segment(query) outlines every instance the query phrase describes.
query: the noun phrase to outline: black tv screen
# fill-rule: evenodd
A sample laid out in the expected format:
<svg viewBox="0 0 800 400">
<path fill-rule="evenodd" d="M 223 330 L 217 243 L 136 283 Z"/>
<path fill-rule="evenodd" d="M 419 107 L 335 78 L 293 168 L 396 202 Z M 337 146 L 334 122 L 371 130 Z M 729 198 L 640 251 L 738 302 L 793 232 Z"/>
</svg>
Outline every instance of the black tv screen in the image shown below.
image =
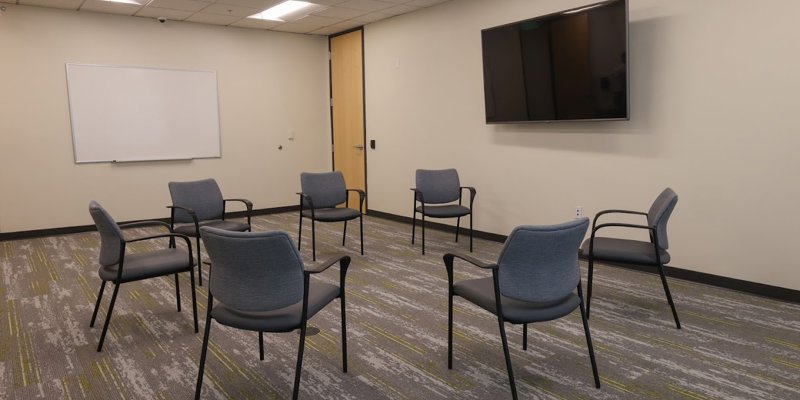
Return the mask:
<svg viewBox="0 0 800 400">
<path fill-rule="evenodd" d="M 629 120 L 628 83 L 628 21 L 626 0 L 612 0 L 482 30 L 485 108 L 487 123 L 507 123 L 594 120 Z"/>
</svg>

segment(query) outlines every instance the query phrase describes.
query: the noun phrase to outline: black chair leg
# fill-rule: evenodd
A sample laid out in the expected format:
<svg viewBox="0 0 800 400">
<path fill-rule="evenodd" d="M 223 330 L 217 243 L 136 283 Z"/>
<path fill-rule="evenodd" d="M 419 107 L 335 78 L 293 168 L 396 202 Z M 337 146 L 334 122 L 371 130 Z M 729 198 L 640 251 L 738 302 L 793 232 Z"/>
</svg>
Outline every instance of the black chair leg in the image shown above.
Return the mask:
<svg viewBox="0 0 800 400">
<path fill-rule="evenodd" d="M 303 220 L 302 211 L 301 211 L 299 219 L 299 223 L 298 242 L 298 252 L 301 248 L 302 236 L 302 222 Z"/>
<path fill-rule="evenodd" d="M 340 298 L 341 304 L 341 319 L 342 327 L 341 325 L 342 339 L 342 358 L 343 372 L 347 374 L 347 346 L 346 313 L 345 298 L 343 292 Z"/>
<path fill-rule="evenodd" d="M 196 296 L 196 290 L 194 272 L 193 267 L 189 269 L 190 277 L 190 282 L 192 294 L 193 319 L 194 325 L 194 332 L 197 333 L 199 332 Z"/>
<path fill-rule="evenodd" d="M 345 246 L 346 235 L 347 229 L 347 221 L 344 221 L 343 235 L 342 242 L 342 246 Z"/>
<path fill-rule="evenodd" d="M 474 251 L 473 250 L 473 215 L 474 214 L 470 213 L 470 252 Z"/>
<path fill-rule="evenodd" d="M 455 241 L 457 244 L 459 235 L 460 227 L 460 221 L 461 217 L 457 217 L 457 221 L 456 234 Z"/>
<path fill-rule="evenodd" d="M 452 369 L 452 365 L 453 335 L 453 296 L 451 291 L 448 296 L 448 369 Z"/>
<path fill-rule="evenodd" d="M 364 255 L 364 248 L 363 229 L 363 214 L 360 214 L 359 218 L 360 230 L 360 245 L 361 255 Z"/>
<path fill-rule="evenodd" d="M 593 271 L 594 267 L 593 266 L 593 260 L 590 258 L 588 262 L 588 281 L 587 286 L 586 309 L 586 318 L 589 319 L 590 317 L 590 307 L 592 295 L 592 291 Z"/>
<path fill-rule="evenodd" d="M 498 315 L 498 319 L 501 337 L 503 347 L 507 370 L 509 378 L 512 395 L 513 400 L 517 400 L 518 399 L 512 367 L 508 345 L 507 340 L 504 323 L 502 317 Z"/>
<path fill-rule="evenodd" d="M 411 244 L 414 244 L 415 242 L 416 219 L 417 212 L 416 207 L 416 201 L 415 201 L 413 210 L 412 225 L 412 235 Z"/>
<path fill-rule="evenodd" d="M 523 350 L 527 350 L 528 329 L 528 324 L 523 324 Z"/>
<path fill-rule="evenodd" d="M 201 356 L 199 364 L 199 369 L 196 387 L 195 396 L 195 400 L 199 400 L 201 391 L 204 372 L 204 367 L 207 353 L 209 338 L 211 324 L 212 320 L 210 316 L 210 311 L 211 309 L 209 304 L 209 310 L 207 316 L 202 347 Z"/>
<path fill-rule="evenodd" d="M 107 282 L 108 281 L 102 281 L 101 285 L 95 306 L 90 323 L 90 327 L 93 327 L 95 322 L 99 307 L 104 291 L 105 286 Z"/>
<path fill-rule="evenodd" d="M 590 332 L 588 324 L 588 312 L 585 312 L 583 302 L 583 298 L 581 284 L 579 281 L 578 288 L 578 293 L 580 300 L 579 306 L 580 306 L 581 315 L 584 328 L 587 345 L 590 357 L 591 364 L 593 372 L 593 376 L 595 381 L 595 387 L 600 388 L 601 386 L 594 353 L 593 348 Z"/>
<path fill-rule="evenodd" d="M 677 329 L 681 329 L 680 321 L 669 289 L 665 274 L 663 269 L 663 265 L 659 264 L 658 269 L 661 279 L 663 287 L 675 321 Z"/>
<path fill-rule="evenodd" d="M 423 217 L 421 218 L 422 238 L 422 255 L 425 255 L 425 215 L 424 213 L 420 215 Z"/>
<path fill-rule="evenodd" d="M 97 352 L 101 352 L 112 314 L 118 292 L 121 284 L 115 283 L 115 287 L 112 296 L 111 301 L 107 313 L 103 329 L 101 334 L 99 343 L 97 348 Z"/>
<path fill-rule="evenodd" d="M 263 332 L 259 331 L 259 356 L 261 361 L 265 360 L 264 359 L 264 349 L 263 336 Z"/>
<path fill-rule="evenodd" d="M 199 286 L 203 286 L 202 279 L 202 262 L 201 255 L 200 240 L 200 236 L 199 231 L 197 234 L 198 236 L 196 240 L 197 254 L 198 279 Z"/>
<path fill-rule="evenodd" d="M 181 312 L 180 292 L 179 279 L 178 274 L 176 272 L 175 277 L 176 296 L 177 310 L 179 312 Z"/>
<path fill-rule="evenodd" d="M 307 323 L 305 322 L 301 325 L 300 339 L 296 370 L 294 384 L 292 400 L 296 400 L 298 398 L 300 381 L 305 340 Z"/>
<path fill-rule="evenodd" d="M 315 221 L 312 217 L 312 260 L 315 261 L 316 259 L 315 257 L 316 253 L 315 246 Z"/>
</svg>

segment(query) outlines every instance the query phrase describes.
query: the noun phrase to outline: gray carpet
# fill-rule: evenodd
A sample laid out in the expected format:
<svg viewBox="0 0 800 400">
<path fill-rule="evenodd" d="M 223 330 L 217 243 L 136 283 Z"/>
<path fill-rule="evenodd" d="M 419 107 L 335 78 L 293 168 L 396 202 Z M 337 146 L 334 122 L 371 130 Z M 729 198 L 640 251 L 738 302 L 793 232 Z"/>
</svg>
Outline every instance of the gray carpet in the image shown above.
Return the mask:
<svg viewBox="0 0 800 400">
<path fill-rule="evenodd" d="M 800 306 L 670 278 L 670 283 L 684 329 L 676 330 L 657 276 L 601 265 L 596 270 L 591 326 L 603 388 L 595 390 L 578 311 L 560 320 L 530 326 L 528 352 L 521 349 L 521 326 L 507 326 L 520 399 L 800 399 Z M 0 399 L 117 399 L 187 399 L 194 393 L 207 298 L 205 288 L 197 290 L 202 333 L 193 334 L 188 275 L 181 278 L 182 313 L 175 312 L 174 278 L 162 278 L 122 285 L 103 353 L 95 352 L 102 324 L 88 326 L 99 285 L 96 263 L 99 240 L 96 232 L 0 243 Z M 365 256 L 358 255 L 358 224 L 351 224 L 346 248 L 341 247 L 341 224 L 317 224 L 318 261 L 341 251 L 354 257 L 347 280 L 349 373 L 341 373 L 339 301 L 335 301 L 309 322 L 321 332 L 308 338 L 299 397 L 306 399 L 502 399 L 511 397 L 495 318 L 490 314 L 456 297 L 454 370 L 446 368 L 447 283 L 441 255 L 448 250 L 467 251 L 467 239 L 455 245 L 451 234 L 428 230 L 426 255 L 410 243 L 410 225 L 367 217 L 365 221 Z M 295 333 L 265 334 L 266 361 L 259 361 L 257 334 L 213 325 L 202 398 L 290 398 L 299 335 Z M 297 213 L 289 213 L 255 218 L 255 230 L 288 230 L 296 239 Z M 484 260 L 495 260 L 502 244 L 476 239 L 474 256 Z M 484 276 L 484 272 L 460 262 L 456 265 L 456 279 Z M 304 231 L 303 256 L 310 263 L 310 227 Z M 335 283 L 339 275 L 333 268 L 319 278 Z M 133 251 L 148 249 L 149 244 L 138 244 Z M 111 293 L 107 290 L 103 304 L 107 306 Z M 137 229 L 133 235 L 151 232 Z"/>
</svg>

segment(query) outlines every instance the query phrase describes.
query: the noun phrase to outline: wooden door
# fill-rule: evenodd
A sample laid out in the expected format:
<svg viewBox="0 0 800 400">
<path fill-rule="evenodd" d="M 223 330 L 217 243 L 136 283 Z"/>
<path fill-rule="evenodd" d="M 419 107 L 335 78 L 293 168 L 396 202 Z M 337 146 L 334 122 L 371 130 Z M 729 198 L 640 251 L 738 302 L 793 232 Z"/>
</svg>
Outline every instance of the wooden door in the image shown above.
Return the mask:
<svg viewBox="0 0 800 400">
<path fill-rule="evenodd" d="M 332 135 L 333 149 L 333 169 L 342 171 L 348 188 L 366 190 L 366 159 L 364 111 L 363 44 L 363 31 L 358 30 L 332 37 L 329 39 L 330 54 Z M 351 207 L 358 206 L 358 199 L 355 194 L 351 194 L 350 203 Z"/>
</svg>

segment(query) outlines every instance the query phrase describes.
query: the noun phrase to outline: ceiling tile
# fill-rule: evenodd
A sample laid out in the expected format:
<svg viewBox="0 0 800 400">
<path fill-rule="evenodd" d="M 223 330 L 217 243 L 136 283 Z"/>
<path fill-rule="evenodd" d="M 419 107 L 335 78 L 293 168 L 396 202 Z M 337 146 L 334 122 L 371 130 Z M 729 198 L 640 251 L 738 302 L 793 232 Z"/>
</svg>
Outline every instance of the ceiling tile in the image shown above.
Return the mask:
<svg viewBox="0 0 800 400">
<path fill-rule="evenodd" d="M 193 14 L 195 12 L 189 11 L 185 11 L 152 7 L 145 7 L 137 12 L 134 16 L 143 17 L 152 17 L 150 18 L 164 17 L 170 20 L 184 20 Z"/>
<path fill-rule="evenodd" d="M 285 23 L 270 29 L 272 30 L 282 32 L 299 33 L 308 33 L 319 28 L 314 26 L 306 25 L 295 23 Z"/>
<path fill-rule="evenodd" d="M 240 20 L 235 22 L 231 26 L 246 28 L 265 29 L 269 29 L 281 24 L 282 22 L 249 18 L 244 18 Z"/>
<path fill-rule="evenodd" d="M 331 27 L 335 27 L 340 29 L 341 30 L 345 30 L 364 25 L 361 22 L 353 20 L 347 20 L 349 21 L 344 21 L 331 26 Z"/>
<path fill-rule="evenodd" d="M 293 22 L 300 24 L 309 25 L 313 25 L 319 27 L 323 27 L 333 25 L 342 21 L 339 19 L 319 16 L 315 15 L 309 15 Z"/>
<path fill-rule="evenodd" d="M 65 9 L 77 10 L 83 2 L 83 0 L 20 0 L 19 5 L 39 6 L 56 8 Z M 3 1 L 9 3 L 16 3 L 16 1 Z"/>
<path fill-rule="evenodd" d="M 186 21 L 219 25 L 229 25 L 243 18 L 240 17 L 213 14 L 197 13 L 186 19 Z"/>
<path fill-rule="evenodd" d="M 376 11 L 388 8 L 393 6 L 393 4 L 380 1 L 370 0 L 350 0 L 343 3 L 336 5 L 336 7 L 340 7 L 368 11 Z"/>
<path fill-rule="evenodd" d="M 336 6 L 332 6 L 324 10 L 313 13 L 315 15 L 334 18 L 345 19 L 349 19 L 357 17 L 368 13 L 368 11 L 345 8 L 340 7 Z"/>
<path fill-rule="evenodd" d="M 331 27 L 326 27 L 310 32 L 310 34 L 317 35 L 321 35 L 326 36 L 338 33 L 343 31 L 347 29 L 345 29 L 329 26 Z"/>
<path fill-rule="evenodd" d="M 215 4 L 220 4 L 233 5 L 243 7 L 254 8 L 259 10 L 257 11 L 262 11 L 273 6 L 279 4 L 285 0 L 217 0 Z"/>
<path fill-rule="evenodd" d="M 86 0 L 80 8 L 81 11 L 92 11 L 97 12 L 117 14 L 132 15 L 142 8 L 142 6 L 130 4 L 110 2 L 98 0 Z"/>
<path fill-rule="evenodd" d="M 393 15 L 398 15 L 407 13 L 415 11 L 420 9 L 421 8 L 405 5 L 399 5 L 394 7 L 379 11 L 382 13 Z"/>
<path fill-rule="evenodd" d="M 148 7 L 152 7 L 165 8 L 177 10 L 190 11 L 196 12 L 208 7 L 211 3 L 210 1 L 190 0 L 154 0 L 148 4 Z"/>
<path fill-rule="evenodd" d="M 450 0 L 414 0 L 406 4 L 408 5 L 418 7 L 428 7 L 449 1 Z"/>
<path fill-rule="evenodd" d="M 352 19 L 365 23 L 370 23 L 389 18 L 395 15 L 389 14 L 377 12 L 372 13 L 357 17 Z"/>
<path fill-rule="evenodd" d="M 314 4 L 330 6 L 334 5 L 338 5 L 347 1 L 349 0 L 306 0 Z"/>
<path fill-rule="evenodd" d="M 218 3 L 210 5 L 202 10 L 203 13 L 225 15 L 243 17 L 245 17 L 264 11 L 259 9 L 239 6 L 233 5 L 221 4 Z"/>
</svg>

